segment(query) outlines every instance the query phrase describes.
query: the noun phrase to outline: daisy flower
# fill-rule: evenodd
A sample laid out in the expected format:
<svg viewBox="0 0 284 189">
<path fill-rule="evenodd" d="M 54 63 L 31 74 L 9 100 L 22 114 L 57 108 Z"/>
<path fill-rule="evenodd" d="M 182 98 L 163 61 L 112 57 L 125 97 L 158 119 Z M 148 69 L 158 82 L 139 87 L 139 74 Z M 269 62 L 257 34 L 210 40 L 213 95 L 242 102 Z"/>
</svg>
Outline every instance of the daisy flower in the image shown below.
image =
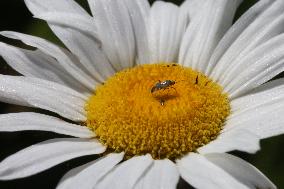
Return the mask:
<svg viewBox="0 0 284 189">
<path fill-rule="evenodd" d="M 0 42 L 0 54 L 10 66 L 24 76 L 0 75 L 0 101 L 8 103 L 39 108 L 53 112 L 67 120 L 38 113 L 28 112 L 4 114 L 0 115 L 0 131 L 44 130 L 72 136 L 74 138 L 61 138 L 48 140 L 31 146 L 3 160 L 0 164 L 0 180 L 9 180 L 31 176 L 70 159 L 87 155 L 100 154 L 100 158 L 69 171 L 60 181 L 57 188 L 61 189 L 70 188 L 122 189 L 133 188 L 155 189 L 162 188 L 175 189 L 180 177 L 196 188 L 205 189 L 236 188 L 240 189 L 255 188 L 277 188 L 274 184 L 253 166 L 237 157 L 226 153 L 235 150 L 254 153 L 260 149 L 259 140 L 284 133 L 283 120 L 284 79 L 269 81 L 284 70 L 284 14 L 284 0 L 261 0 L 252 7 L 232 25 L 235 12 L 242 0 L 187 0 L 179 7 L 171 3 L 157 1 L 151 7 L 146 0 L 88 0 L 92 16 L 72 0 L 25 0 L 26 5 L 35 17 L 47 21 L 54 34 L 65 44 L 63 48 L 41 38 L 10 31 L 2 31 L 0 35 L 18 40 L 34 48 L 23 49 Z"/>
</svg>

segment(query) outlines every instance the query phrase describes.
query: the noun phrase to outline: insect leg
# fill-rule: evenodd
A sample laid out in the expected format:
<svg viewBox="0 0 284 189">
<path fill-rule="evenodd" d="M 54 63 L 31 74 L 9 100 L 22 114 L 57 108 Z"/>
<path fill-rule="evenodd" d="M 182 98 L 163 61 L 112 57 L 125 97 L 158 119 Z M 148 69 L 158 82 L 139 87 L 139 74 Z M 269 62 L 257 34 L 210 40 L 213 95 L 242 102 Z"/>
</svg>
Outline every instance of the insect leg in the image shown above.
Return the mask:
<svg viewBox="0 0 284 189">
<path fill-rule="evenodd" d="M 165 100 L 164 99 L 160 99 L 160 103 L 163 107 L 164 106 Z"/>
<path fill-rule="evenodd" d="M 207 81 L 205 84 L 206 87 L 210 81 Z"/>
<path fill-rule="evenodd" d="M 196 78 L 195 84 L 198 84 L 198 74 Z"/>
</svg>

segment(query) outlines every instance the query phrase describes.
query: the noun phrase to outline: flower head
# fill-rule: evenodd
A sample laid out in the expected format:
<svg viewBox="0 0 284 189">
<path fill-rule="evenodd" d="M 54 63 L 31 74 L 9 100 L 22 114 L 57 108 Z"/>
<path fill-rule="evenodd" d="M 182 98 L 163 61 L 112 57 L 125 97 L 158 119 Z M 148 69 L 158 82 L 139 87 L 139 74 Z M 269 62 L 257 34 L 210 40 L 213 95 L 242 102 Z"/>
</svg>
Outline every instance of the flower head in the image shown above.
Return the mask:
<svg viewBox="0 0 284 189">
<path fill-rule="evenodd" d="M 65 161 L 82 156 L 101 153 L 101 158 L 68 172 L 59 183 L 58 188 L 155 188 L 176 188 L 180 176 L 195 188 L 277 188 L 265 176 L 249 163 L 227 153 L 236 150 L 253 153 L 260 149 L 258 140 L 283 133 L 281 114 L 283 110 L 283 79 L 268 81 L 283 71 L 283 18 L 284 0 L 261 0 L 232 25 L 235 12 L 242 0 L 187 0 L 179 7 L 174 4 L 158 1 L 151 6 L 146 0 L 88 0 L 92 16 L 72 0 L 25 0 L 27 6 L 36 18 L 45 20 L 53 31 L 64 44 L 63 48 L 41 38 L 15 32 L 3 31 L 1 35 L 22 41 L 36 50 L 21 49 L 0 42 L 0 53 L 10 66 L 24 76 L 0 75 L 0 100 L 4 102 L 49 110 L 71 121 L 67 122 L 52 116 L 32 112 L 4 114 L 0 115 L 0 131 L 43 130 L 72 136 L 75 138 L 62 138 L 49 140 L 29 147 L 7 158 L 0 163 L 0 180 L 8 180 L 31 176 Z"/>
</svg>

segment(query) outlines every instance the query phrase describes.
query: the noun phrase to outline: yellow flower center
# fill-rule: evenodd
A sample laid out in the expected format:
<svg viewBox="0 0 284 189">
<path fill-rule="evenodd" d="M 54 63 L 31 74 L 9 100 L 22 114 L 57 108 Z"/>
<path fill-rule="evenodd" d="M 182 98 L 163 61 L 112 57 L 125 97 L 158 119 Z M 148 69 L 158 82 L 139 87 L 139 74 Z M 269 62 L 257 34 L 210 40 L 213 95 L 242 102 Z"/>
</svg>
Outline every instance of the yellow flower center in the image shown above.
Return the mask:
<svg viewBox="0 0 284 189">
<path fill-rule="evenodd" d="M 195 151 L 199 147 L 208 143 L 216 138 L 222 128 L 224 122 L 230 111 L 230 107 L 227 95 L 222 92 L 222 88 L 204 75 L 191 69 L 174 64 L 156 64 L 139 66 L 121 71 L 110 78 L 102 85 L 97 87 L 95 92 L 86 103 L 87 119 L 87 126 L 95 132 L 99 140 L 109 148 L 117 152 L 124 151 L 128 157 L 150 153 L 154 159 L 168 158 L 173 159 L 177 158 L 189 152 Z"/>
</svg>

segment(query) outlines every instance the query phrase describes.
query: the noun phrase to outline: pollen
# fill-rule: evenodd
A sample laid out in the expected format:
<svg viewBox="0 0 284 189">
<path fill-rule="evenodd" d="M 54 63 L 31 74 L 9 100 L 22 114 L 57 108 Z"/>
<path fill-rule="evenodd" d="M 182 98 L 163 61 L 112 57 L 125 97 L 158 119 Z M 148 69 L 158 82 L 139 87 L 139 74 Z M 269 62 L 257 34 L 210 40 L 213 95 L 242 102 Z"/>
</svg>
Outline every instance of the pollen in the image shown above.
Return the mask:
<svg viewBox="0 0 284 189">
<path fill-rule="evenodd" d="M 223 91 L 222 87 L 201 73 L 174 63 L 158 63 L 160 64 L 143 65 L 121 71 L 112 76 L 103 84 L 97 87 L 94 93 L 86 103 L 87 120 L 86 125 L 95 132 L 97 138 L 112 151 L 120 152 L 124 151 L 127 157 L 131 157 L 136 155 L 151 154 L 154 159 L 159 159 L 168 158 L 173 160 L 191 152 L 215 139 L 221 131 L 225 121 L 230 112 L 230 107 L 228 97 Z"/>
</svg>

